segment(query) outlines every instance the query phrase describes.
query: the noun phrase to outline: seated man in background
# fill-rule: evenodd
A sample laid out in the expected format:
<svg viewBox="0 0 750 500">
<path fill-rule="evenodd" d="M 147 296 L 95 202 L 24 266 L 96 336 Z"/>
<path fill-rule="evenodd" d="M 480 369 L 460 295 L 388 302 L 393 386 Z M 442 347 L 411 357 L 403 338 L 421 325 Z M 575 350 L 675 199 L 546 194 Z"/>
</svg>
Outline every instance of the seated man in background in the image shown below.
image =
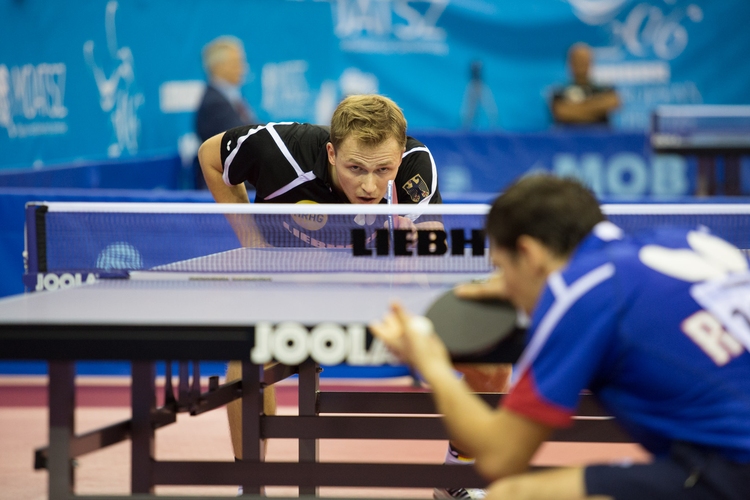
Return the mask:
<svg viewBox="0 0 750 500">
<path fill-rule="evenodd" d="M 246 58 L 242 41 L 232 36 L 221 36 L 209 42 L 202 51 L 203 66 L 208 78 L 207 86 L 195 116 L 195 131 L 202 142 L 220 133 L 236 127 L 258 123 L 251 108 L 242 96 L 241 91 L 248 69 Z M 205 188 L 205 183 L 199 169 L 196 178 L 196 186 Z"/>
<path fill-rule="evenodd" d="M 631 237 L 605 219 L 593 194 L 575 181 L 547 176 L 529 176 L 514 184 L 494 202 L 486 222 L 493 261 L 501 272 L 483 288 L 486 295 L 507 298 L 531 317 L 526 347 L 515 367 L 513 386 L 499 409 L 491 409 L 454 376 L 447 351 L 427 320 L 417 321 L 399 305 L 371 330 L 400 357 L 414 366 L 431 386 L 436 403 L 453 441 L 476 457 L 477 470 L 492 483 L 486 498 L 568 500 L 586 498 L 629 500 L 700 499 L 747 499 L 750 486 L 750 272 L 743 252 L 706 231 L 662 228 Z M 650 464 L 593 465 L 527 473 L 530 460 L 554 429 L 571 425 L 580 393 L 588 388 L 631 436 L 655 456 Z"/>
<path fill-rule="evenodd" d="M 620 106 L 619 98 L 615 90 L 611 87 L 598 86 L 591 82 L 590 75 L 590 70 L 592 59 L 592 50 L 587 44 L 577 43 L 570 48 L 568 54 L 568 65 L 573 79 L 572 83 L 555 91 L 552 98 L 551 111 L 555 122 L 562 124 L 609 124 L 609 114 Z"/>
<path fill-rule="evenodd" d="M 199 158 L 208 187 L 218 203 L 249 203 L 248 195 L 244 185 L 245 180 L 256 189 L 255 203 L 337 203 L 370 204 L 384 203 L 388 181 L 393 181 L 393 198 L 400 204 L 418 204 L 441 203 L 435 163 L 430 151 L 424 144 L 406 135 L 407 122 L 400 108 L 390 99 L 376 95 L 354 95 L 346 98 L 339 104 L 332 117 L 330 128 L 300 123 L 279 123 L 253 127 L 240 127 L 212 137 L 200 147 Z M 315 227 L 290 217 L 284 225 L 289 237 L 332 246 L 341 246 L 341 241 L 327 241 L 325 227 Z M 231 434 L 236 457 L 241 459 L 241 401 L 234 401 L 228 408 Z M 399 217 L 399 228 L 441 229 L 442 223 L 423 216 L 415 220 Z M 244 227 L 237 230 L 244 246 L 267 244 L 262 237 L 254 236 L 252 230 L 243 233 L 249 223 L 245 218 Z M 241 371 L 239 362 L 230 362 L 226 381 L 240 379 Z M 267 391 L 265 414 L 272 414 L 275 405 L 271 386 Z M 449 450 L 448 461 L 459 461 L 457 452 Z"/>
</svg>

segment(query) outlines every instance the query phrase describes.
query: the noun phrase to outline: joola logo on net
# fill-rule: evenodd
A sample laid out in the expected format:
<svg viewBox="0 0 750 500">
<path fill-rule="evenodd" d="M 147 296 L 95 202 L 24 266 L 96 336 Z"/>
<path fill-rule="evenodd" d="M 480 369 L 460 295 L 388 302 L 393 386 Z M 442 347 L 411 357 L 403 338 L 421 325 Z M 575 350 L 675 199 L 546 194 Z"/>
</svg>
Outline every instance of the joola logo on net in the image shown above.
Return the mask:
<svg viewBox="0 0 750 500">
<path fill-rule="evenodd" d="M 259 322 L 255 328 L 255 344 L 250 355 L 252 363 L 261 364 L 275 360 L 283 364 L 293 366 L 302 363 L 309 357 L 320 364 L 333 365 L 344 363 L 351 365 L 369 365 L 376 366 L 398 362 L 380 341 L 373 339 L 368 349 L 366 330 L 364 324 L 350 324 L 345 327 L 332 323 L 322 323 L 310 329 L 297 322 L 283 322 L 274 327 L 271 323 Z"/>
<path fill-rule="evenodd" d="M 393 230 L 393 254 L 397 256 L 410 256 L 414 255 L 427 256 L 443 256 L 450 250 L 451 255 L 464 255 L 467 244 L 471 246 L 473 256 L 485 256 L 485 234 L 482 230 L 471 229 L 471 236 L 467 238 L 464 229 L 451 229 L 450 234 L 450 245 L 447 232 L 440 230 Z M 377 230 L 375 234 L 375 249 L 367 248 L 367 237 L 365 229 L 353 229 L 351 233 L 353 256 L 370 256 L 374 254 L 380 256 L 390 255 L 390 242 L 389 231 L 385 229 Z"/>
<path fill-rule="evenodd" d="M 83 284 L 89 284 L 97 282 L 94 274 L 90 273 L 86 274 L 78 273 L 64 273 L 58 276 L 57 274 L 53 273 L 44 274 L 39 272 L 37 275 L 37 282 L 35 288 L 36 291 L 51 291 L 68 288 L 75 286 L 79 286 Z"/>
</svg>

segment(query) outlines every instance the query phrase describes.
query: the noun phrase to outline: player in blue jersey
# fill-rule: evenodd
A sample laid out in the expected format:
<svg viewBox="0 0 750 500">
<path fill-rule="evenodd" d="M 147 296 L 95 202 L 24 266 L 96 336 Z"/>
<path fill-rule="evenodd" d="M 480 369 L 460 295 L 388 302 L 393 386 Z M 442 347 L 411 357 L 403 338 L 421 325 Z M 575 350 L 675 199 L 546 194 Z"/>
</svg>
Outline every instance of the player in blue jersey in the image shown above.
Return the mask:
<svg viewBox="0 0 750 500">
<path fill-rule="evenodd" d="M 594 196 L 577 182 L 546 176 L 532 176 L 520 180 L 495 201 L 487 220 L 492 257 L 501 272 L 485 288 L 464 290 L 464 295 L 489 294 L 508 298 L 532 317 L 525 349 L 515 368 L 512 389 L 499 409 L 490 409 L 453 376 L 449 357 L 437 336 L 410 326 L 413 317 L 398 306 L 372 330 L 397 353 L 417 368 L 433 388 L 438 411 L 442 412 L 454 443 L 475 456 L 478 471 L 491 482 L 488 499 L 576 499 L 580 498 L 651 499 L 749 499 L 750 491 L 750 274 L 745 256 L 735 247 L 705 231 L 665 229 L 629 237 L 604 218 Z M 633 438 L 653 454 L 651 463 L 626 466 L 595 465 L 528 473 L 529 460 L 554 429 L 570 425 L 581 390 L 590 389 Z"/>
</svg>

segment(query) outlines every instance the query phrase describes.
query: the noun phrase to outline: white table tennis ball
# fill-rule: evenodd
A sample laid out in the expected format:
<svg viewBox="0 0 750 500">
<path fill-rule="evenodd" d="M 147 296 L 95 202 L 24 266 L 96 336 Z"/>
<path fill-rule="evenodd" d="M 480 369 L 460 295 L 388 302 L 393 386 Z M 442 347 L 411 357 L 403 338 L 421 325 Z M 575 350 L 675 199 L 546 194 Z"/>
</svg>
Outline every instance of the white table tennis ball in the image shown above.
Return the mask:
<svg viewBox="0 0 750 500">
<path fill-rule="evenodd" d="M 434 330 L 432 322 L 427 318 L 423 316 L 415 316 L 410 319 L 409 324 L 409 329 L 417 334 L 427 336 L 433 333 Z"/>
</svg>

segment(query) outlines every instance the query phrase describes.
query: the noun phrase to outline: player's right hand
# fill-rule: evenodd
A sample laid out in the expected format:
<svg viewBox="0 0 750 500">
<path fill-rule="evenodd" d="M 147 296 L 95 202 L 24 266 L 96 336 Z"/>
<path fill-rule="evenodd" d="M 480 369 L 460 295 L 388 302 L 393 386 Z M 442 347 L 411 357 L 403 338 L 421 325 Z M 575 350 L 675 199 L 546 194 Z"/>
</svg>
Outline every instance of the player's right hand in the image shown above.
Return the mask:
<svg viewBox="0 0 750 500">
<path fill-rule="evenodd" d="M 370 331 L 388 347 L 390 351 L 404 362 L 410 364 L 423 374 L 429 380 L 430 372 L 443 369 L 452 370 L 450 357 L 443 343 L 435 333 L 431 323 L 428 319 L 411 315 L 398 301 L 391 304 L 391 310 L 384 316 L 380 322 L 374 322 L 369 325 Z"/>
<path fill-rule="evenodd" d="M 501 270 L 493 272 L 487 279 L 481 281 L 462 284 L 458 285 L 454 290 L 455 295 L 461 298 L 473 300 L 504 299 L 508 299 L 506 288 L 505 280 Z"/>
</svg>

